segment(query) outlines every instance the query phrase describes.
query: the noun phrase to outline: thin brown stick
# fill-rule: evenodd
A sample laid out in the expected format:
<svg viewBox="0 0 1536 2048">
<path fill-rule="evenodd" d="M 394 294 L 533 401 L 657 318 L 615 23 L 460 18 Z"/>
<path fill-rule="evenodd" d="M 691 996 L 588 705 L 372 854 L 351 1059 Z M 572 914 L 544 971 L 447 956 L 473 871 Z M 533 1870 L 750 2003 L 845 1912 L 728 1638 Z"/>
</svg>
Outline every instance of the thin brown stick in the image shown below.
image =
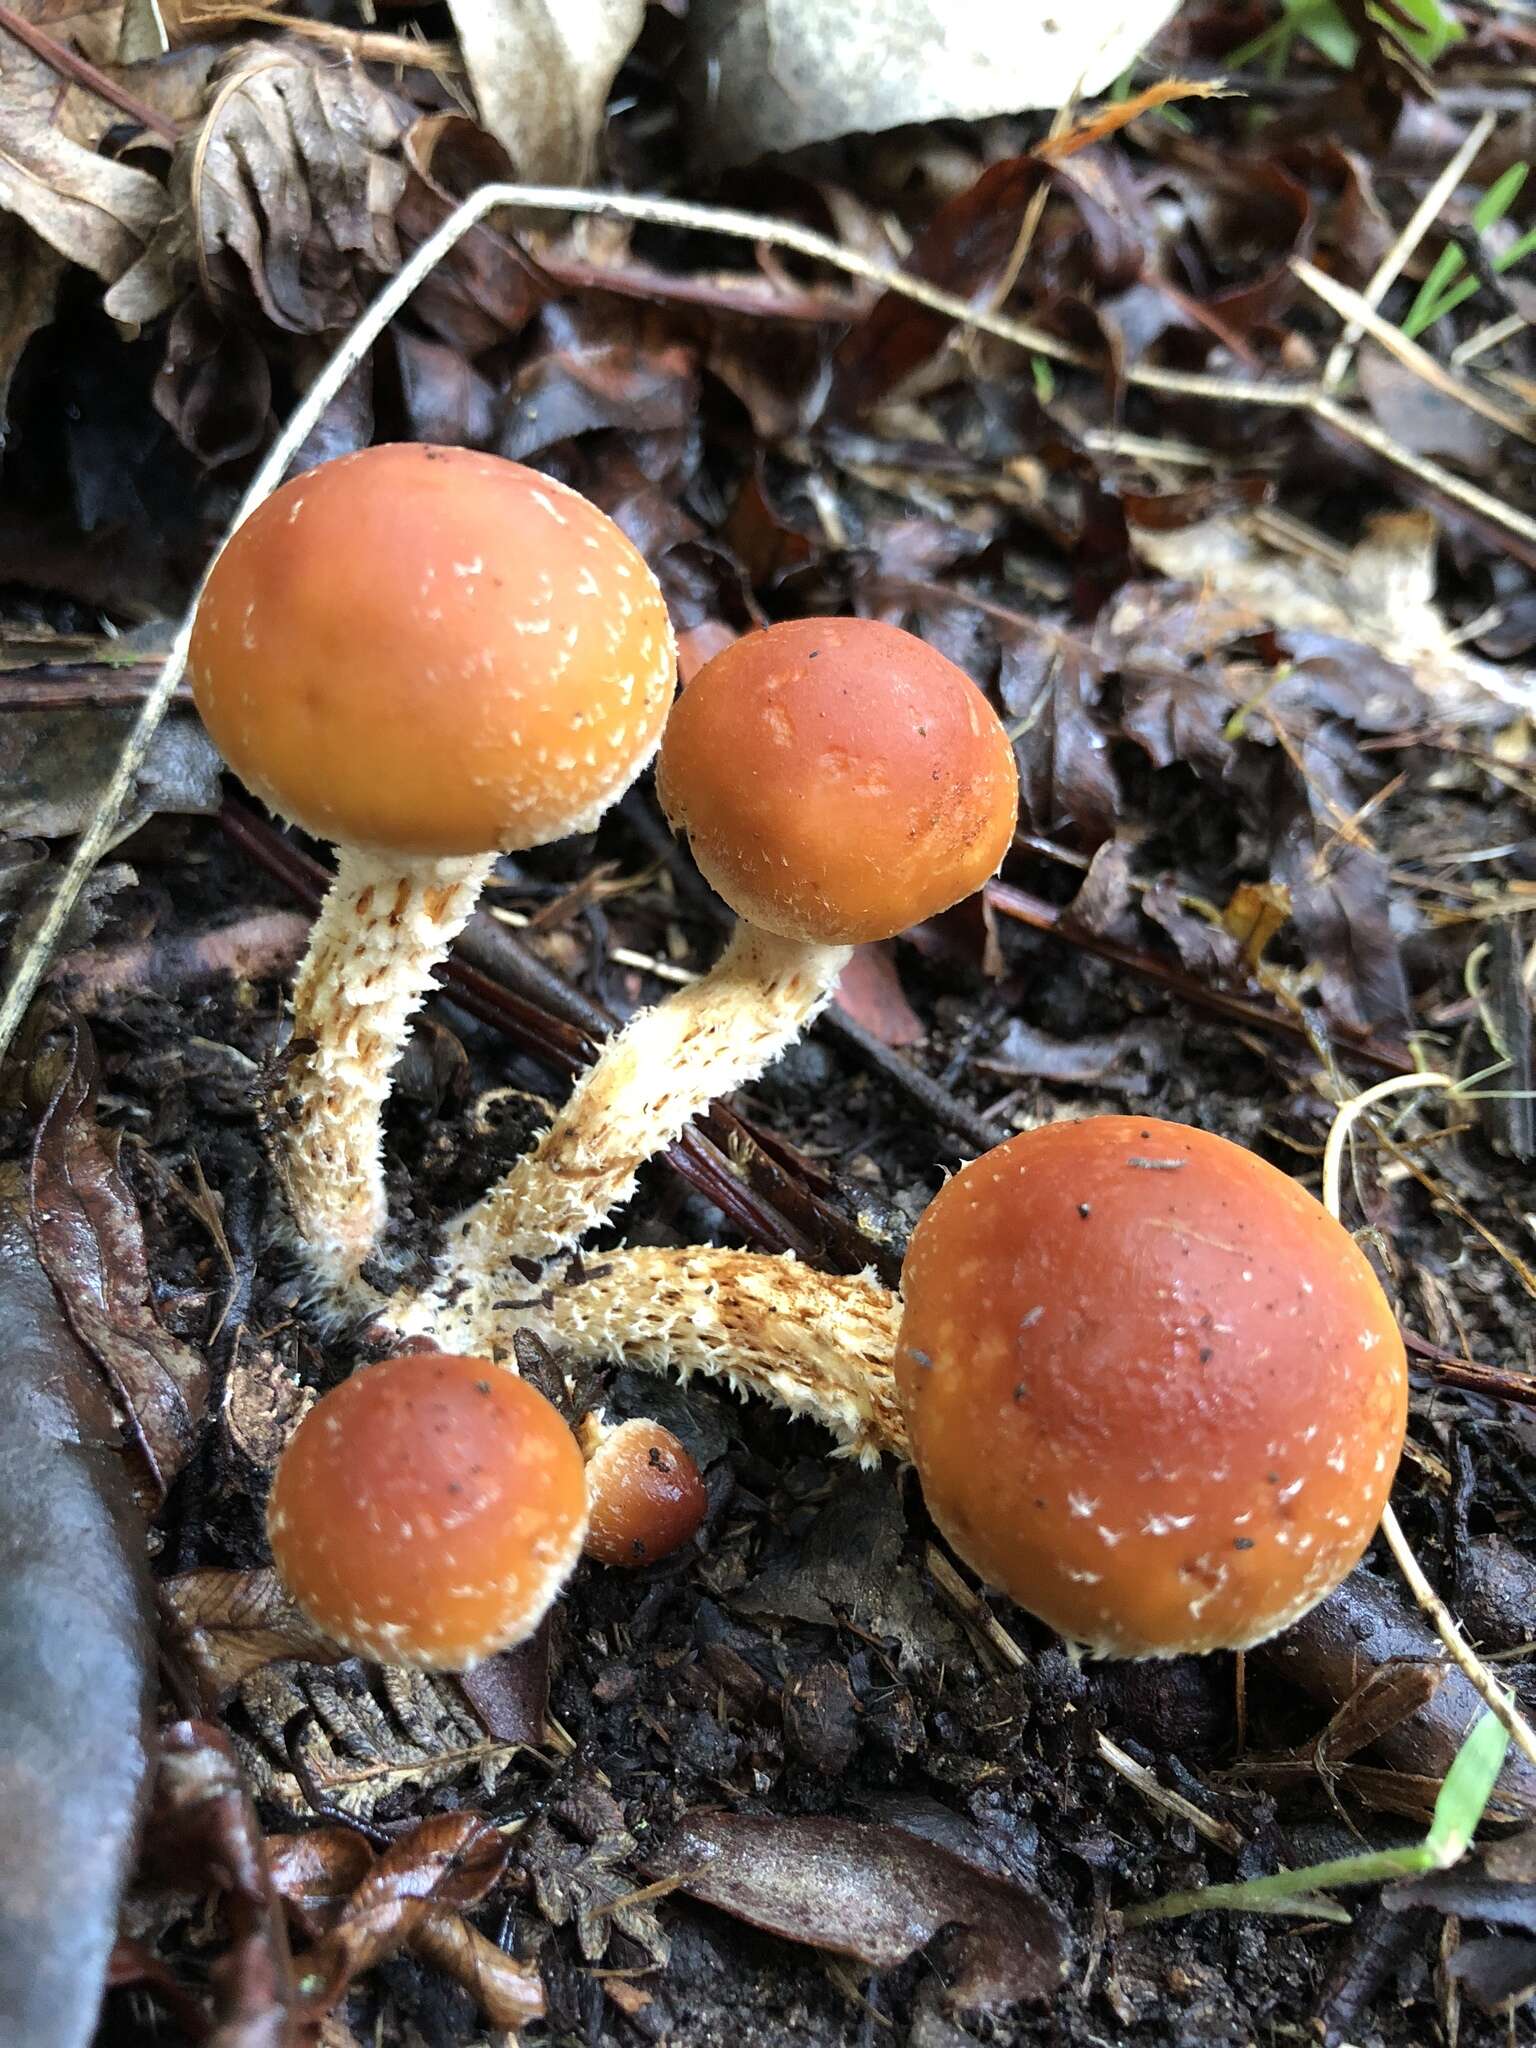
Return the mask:
<svg viewBox="0 0 1536 2048">
<path fill-rule="evenodd" d="M 0 0 L 0 26 L 50 66 L 173 145 L 183 133 L 182 127 L 121 86 L 87 60 L 54 39 Z"/>
</svg>

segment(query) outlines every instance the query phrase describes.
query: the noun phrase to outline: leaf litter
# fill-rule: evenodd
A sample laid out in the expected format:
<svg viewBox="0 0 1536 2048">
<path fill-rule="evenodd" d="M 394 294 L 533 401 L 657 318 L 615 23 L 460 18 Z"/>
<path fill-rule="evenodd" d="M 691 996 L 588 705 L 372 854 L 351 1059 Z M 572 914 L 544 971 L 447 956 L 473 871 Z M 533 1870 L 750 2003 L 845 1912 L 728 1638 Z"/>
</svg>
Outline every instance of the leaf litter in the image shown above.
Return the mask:
<svg viewBox="0 0 1536 2048">
<path fill-rule="evenodd" d="M 608 506 L 646 550 L 668 590 L 687 665 L 766 616 L 853 608 L 904 622 L 963 662 L 1012 719 L 1027 798 L 1025 830 L 989 907 L 973 906 L 868 959 L 847 994 L 864 1037 L 828 1026 L 657 1172 L 633 1219 L 660 1239 L 719 1234 L 890 1270 L 920 1206 L 968 1141 L 1131 1099 L 1263 1147 L 1304 1177 L 1328 1107 L 1360 1059 L 1508 1067 L 1469 1105 L 1491 1138 L 1417 1114 L 1372 1155 L 1356 1185 L 1423 1373 L 1401 1493 L 1489 1630 L 1522 1610 L 1492 1597 L 1530 1545 L 1529 1308 L 1498 1245 L 1525 1242 L 1520 1112 L 1499 1108 L 1530 1064 L 1530 452 L 1456 395 L 1457 378 L 1506 409 L 1533 380 L 1510 300 L 1473 246 L 1476 287 L 1418 339 L 1449 365 L 1432 383 L 1367 337 L 1337 384 L 1319 382 L 1340 323 L 1304 284 L 1299 259 L 1408 316 L 1462 198 L 1403 249 L 1401 227 L 1517 56 L 1509 26 L 1484 21 L 1436 59 L 1455 111 L 1415 104 L 1415 64 L 1365 10 L 1345 9 L 1361 62 L 1351 73 L 1325 34 L 1286 55 L 1281 94 L 1192 96 L 1239 39 L 1222 9 L 1194 0 L 1159 31 L 1132 86 L 1042 115 L 978 112 L 929 64 L 924 91 L 952 94 L 834 121 L 813 152 L 761 162 L 759 68 L 702 93 L 721 11 L 532 1 L 388 17 L 171 16 L 165 55 L 150 10 L 30 14 L 21 46 L 0 17 L 0 402 L 8 403 L 0 629 L 33 649 L 26 698 L 0 704 L 10 758 L 34 764 L 45 802 L 11 819 L 6 898 L 22 954 L 124 716 L 112 673 L 83 652 L 189 593 L 252 459 L 363 304 L 456 201 L 488 179 L 596 175 L 621 192 L 679 191 L 706 203 L 688 224 L 506 210 L 473 230 L 411 301 L 324 414 L 305 461 L 373 438 L 442 437 L 534 460 Z M 1472 1703 L 1396 1594 L 1367 1573 L 1239 1679 L 1227 1668 L 1075 1672 L 1035 1634 L 995 1667 L 996 1630 L 1020 1624 L 978 1600 L 963 1628 L 936 1595 L 917 1501 L 887 1480 L 830 1480 L 804 1431 L 689 1391 L 667 1412 L 684 1432 L 702 1422 L 716 1503 L 708 1549 L 679 1571 L 579 1582 L 535 1665 L 463 1687 L 332 1663 L 285 1609 L 265 1568 L 262 1490 L 296 1391 L 326 1385 L 341 1365 L 264 1249 L 257 1102 L 280 1043 L 281 949 L 218 940 L 309 903 L 302 851 L 264 826 L 200 822 L 212 795 L 194 725 L 179 705 L 54 996 L 90 991 L 100 1082 L 66 1054 L 33 1171 L 52 1283 L 161 1485 L 180 1472 L 156 1526 L 168 1672 L 231 1747 L 208 1779 L 233 1869 L 261 1828 L 327 2021 L 391 2039 L 413 2026 L 402 1951 L 493 2023 L 717 2039 L 759 1985 L 805 2022 L 754 2041 L 836 2038 L 860 2010 L 946 2044 L 957 2014 L 1045 1998 L 1062 2040 L 1235 2034 L 1323 2009 L 1328 1949 L 1247 1929 L 1118 1932 L 1107 1909 L 1233 1875 L 1224 1853 L 1144 1789 L 1233 1806 L 1256 1869 L 1304 1862 L 1308 1813 L 1425 1816 Z M 421 1087 L 401 1091 L 395 1146 L 425 1241 L 519 1149 L 588 1033 L 704 962 L 716 919 L 642 796 L 579 847 L 507 865 L 496 946 L 458 963 Z M 1445 1876 L 1467 1919 L 1452 1984 L 1506 2007 L 1527 1987 L 1529 1932 L 1488 1849 Z M 290 2002 L 266 1893 L 230 1893 L 226 1960 L 206 1979 L 239 2048 L 279 2037 Z M 217 1953 L 186 1919 L 149 1919 L 118 1976 L 198 1982 Z M 1384 2039 L 1421 2038 L 1428 1981 L 1368 2009 Z M 939 1807 L 949 1831 L 923 1843 L 881 1817 L 892 1789 Z M 769 227 L 745 238 L 709 233 L 709 202 L 752 208 Z M 1512 1762 L 1493 1798 L 1500 1822 L 1528 1820 L 1531 1789 Z M 806 1962 L 810 1948 L 853 1959 L 872 1979 Z M 837 56 L 858 62 L 859 35 L 838 17 Z"/>
</svg>

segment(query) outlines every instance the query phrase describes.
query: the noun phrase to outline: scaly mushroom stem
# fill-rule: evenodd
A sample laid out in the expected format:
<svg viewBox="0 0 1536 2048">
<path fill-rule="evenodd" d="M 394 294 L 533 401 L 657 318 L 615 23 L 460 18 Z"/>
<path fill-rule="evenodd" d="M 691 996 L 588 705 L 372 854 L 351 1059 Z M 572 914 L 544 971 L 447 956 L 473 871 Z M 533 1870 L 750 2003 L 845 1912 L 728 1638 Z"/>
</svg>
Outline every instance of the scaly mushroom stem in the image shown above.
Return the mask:
<svg viewBox="0 0 1536 2048">
<path fill-rule="evenodd" d="M 620 1250 L 540 1291 L 524 1282 L 496 1316 L 492 1355 L 506 1352 L 519 1329 L 528 1329 L 577 1362 L 625 1365 L 687 1378 L 697 1372 L 724 1381 L 740 1393 L 754 1392 L 822 1425 L 839 1440 L 843 1453 L 875 1464 L 882 1452 L 910 1456 L 892 1369 L 901 1311 L 900 1297 L 868 1275 L 836 1278 L 807 1267 L 794 1259 L 710 1248 Z"/>
<path fill-rule="evenodd" d="M 473 909 L 496 855 L 414 860 L 340 848 L 336 877 L 317 919 L 294 992 L 294 1037 L 299 1049 L 287 1071 L 279 1100 L 279 1162 L 291 1223 L 305 1267 L 325 1298 L 340 1307 L 359 1294 L 359 1270 L 376 1246 L 388 1215 L 383 1172 L 381 1112 L 413 1017 L 432 987 L 432 978 Z"/>
<path fill-rule="evenodd" d="M 449 1298 L 456 1332 L 496 1328 L 496 1301 L 527 1292 L 527 1282 L 513 1260 L 544 1261 L 568 1249 L 630 1197 L 642 1164 L 673 1142 L 716 1097 L 754 1078 L 800 1036 L 830 999 L 851 949 L 783 939 L 742 922 L 715 967 L 698 982 L 637 1015 L 608 1043 L 536 1146 L 490 1192 L 449 1226 L 443 1276 L 433 1297 L 394 1302 L 385 1319 L 403 1333 L 436 1335 Z"/>
</svg>

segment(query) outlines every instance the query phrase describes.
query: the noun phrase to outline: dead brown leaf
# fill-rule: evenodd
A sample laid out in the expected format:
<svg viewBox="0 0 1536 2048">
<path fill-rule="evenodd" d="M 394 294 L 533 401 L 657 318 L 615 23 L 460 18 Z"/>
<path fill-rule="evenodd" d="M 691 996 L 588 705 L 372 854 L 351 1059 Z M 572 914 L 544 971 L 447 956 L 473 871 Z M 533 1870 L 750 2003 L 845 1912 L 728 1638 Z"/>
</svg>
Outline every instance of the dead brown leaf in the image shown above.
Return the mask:
<svg viewBox="0 0 1536 2048">
<path fill-rule="evenodd" d="M 248 1674 L 275 1660 L 291 1658 L 333 1663 L 345 1653 L 312 1625 L 290 1601 L 274 1571 L 202 1569 L 170 1576 L 157 1589 L 161 1612 L 172 1638 L 195 1673 L 205 1711 L 212 1711 Z"/>
<path fill-rule="evenodd" d="M 274 326 L 298 334 L 323 333 L 350 324 L 366 301 L 369 281 L 398 267 L 399 258 L 392 214 L 404 188 L 405 171 L 393 153 L 404 124 L 394 105 L 357 63 L 307 47 L 252 43 L 233 53 L 218 73 L 201 127 L 179 146 L 170 174 L 171 210 L 150 246 L 107 296 L 107 311 L 116 319 L 141 324 L 171 307 L 195 281 L 215 307 L 241 308 L 252 295 Z"/>
<path fill-rule="evenodd" d="M 644 1868 L 653 1878 L 676 1876 L 687 1893 L 761 1929 L 886 1970 L 903 1963 L 947 1927 L 958 1927 L 949 2000 L 959 2010 L 983 2010 L 1050 1998 L 1059 1987 L 1066 1967 L 1063 1933 L 1053 1910 L 1041 1896 L 900 1829 L 832 1817 L 785 1819 L 726 1813 L 700 1813 L 689 1817 Z"/>
<path fill-rule="evenodd" d="M 406 1944 L 436 1909 L 458 1913 L 477 1903 L 498 1882 L 506 1863 L 507 1848 L 494 1828 L 478 1814 L 461 1812 L 430 1817 L 389 1847 L 359 1883 L 328 1933 L 304 1960 L 302 1984 L 310 2017 L 317 2017 L 341 2000 L 352 1980 Z"/>
<path fill-rule="evenodd" d="M 889 943 L 862 945 L 855 950 L 839 980 L 835 1000 L 838 1009 L 885 1044 L 896 1049 L 921 1043 L 925 1036 L 923 1025 L 905 995 Z"/>
<path fill-rule="evenodd" d="M 192 1450 L 207 1395 L 209 1370 L 202 1356 L 163 1329 L 151 1306 L 149 1271 L 136 1201 L 116 1164 L 114 1143 L 95 1121 L 96 1062 L 89 1034 L 79 1027 L 72 1032 L 38 1124 L 31 1174 L 32 1220 L 40 1257 L 57 1291 L 71 1327 L 109 1379 L 157 1488 L 163 1493 Z"/>
<path fill-rule="evenodd" d="M 58 288 L 66 266 L 58 252 L 34 233 L 19 216 L 0 214 L 0 436 L 4 431 L 10 387 L 17 366 L 30 338 L 52 320 Z"/>
<path fill-rule="evenodd" d="M 99 96 L 65 84 L 56 70 L 30 49 L 0 29 L 0 213 L 14 214 L 60 255 L 111 283 L 139 258 L 168 208 L 165 188 L 147 172 L 99 155 L 97 145 L 121 115 Z M 55 39 L 73 32 L 89 46 L 93 25 L 109 55 L 119 8 L 78 8 L 67 20 L 50 10 L 24 5 L 24 14 L 47 14 L 46 29 Z"/>
<path fill-rule="evenodd" d="M 483 124 L 507 151 L 519 177 L 532 182 L 579 183 L 591 176 L 612 81 L 639 34 L 644 14 L 643 0 L 448 0 Z"/>
</svg>

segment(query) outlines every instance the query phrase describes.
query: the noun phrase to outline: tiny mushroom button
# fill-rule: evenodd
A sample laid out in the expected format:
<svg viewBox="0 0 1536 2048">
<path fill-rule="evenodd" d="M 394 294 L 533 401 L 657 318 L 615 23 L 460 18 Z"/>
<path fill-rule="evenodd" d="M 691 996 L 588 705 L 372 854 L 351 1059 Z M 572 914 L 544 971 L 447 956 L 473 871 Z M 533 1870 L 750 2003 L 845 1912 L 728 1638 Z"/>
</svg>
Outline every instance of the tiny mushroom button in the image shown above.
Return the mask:
<svg viewBox="0 0 1536 2048">
<path fill-rule="evenodd" d="M 1407 1378 L 1403 1343 L 1383 1291 L 1353 1240 L 1305 1190 L 1267 1163 L 1221 1138 L 1168 1122 L 1108 1116 L 1044 1127 L 1007 1142 L 960 1171 L 918 1223 L 905 1264 L 896 1378 L 926 1501 L 941 1531 L 980 1574 L 1075 1643 L 1103 1656 L 1142 1657 L 1247 1647 L 1283 1629 L 1331 1592 L 1364 1553 L 1386 1504 L 1405 1437 Z"/>
<path fill-rule="evenodd" d="M 295 1056 L 286 1074 L 281 1139 L 286 1194 L 300 1252 L 324 1295 L 345 1304 L 385 1222 L 379 1115 L 410 1022 L 500 852 L 530 848 L 591 827 L 647 763 L 658 741 L 676 679 L 673 640 L 663 598 L 642 557 L 606 515 L 554 479 L 488 454 L 413 444 L 375 447 L 299 475 L 262 504 L 229 539 L 200 598 L 188 662 L 197 705 L 213 739 L 245 784 L 282 816 L 339 847 L 337 875 L 295 986 Z"/>
<path fill-rule="evenodd" d="M 269 1502 L 268 1528 L 277 1574 L 307 1617 L 352 1653 L 390 1664 L 461 1670 L 530 1636 L 554 1601 L 580 1557 L 588 1520 L 582 1455 L 568 1424 L 536 1388 L 483 1360 L 422 1351 L 362 1368 L 322 1398 L 302 1420 L 279 1461 Z"/>
<path fill-rule="evenodd" d="M 666 1559 L 692 1540 L 704 1522 L 709 1500 L 694 1458 L 674 1434 L 652 1418 L 636 1417 L 611 1426 L 593 1412 L 578 1425 L 577 1435 L 586 1456 L 590 1517 L 585 1554 L 604 1565 L 636 1568 Z"/>
</svg>

